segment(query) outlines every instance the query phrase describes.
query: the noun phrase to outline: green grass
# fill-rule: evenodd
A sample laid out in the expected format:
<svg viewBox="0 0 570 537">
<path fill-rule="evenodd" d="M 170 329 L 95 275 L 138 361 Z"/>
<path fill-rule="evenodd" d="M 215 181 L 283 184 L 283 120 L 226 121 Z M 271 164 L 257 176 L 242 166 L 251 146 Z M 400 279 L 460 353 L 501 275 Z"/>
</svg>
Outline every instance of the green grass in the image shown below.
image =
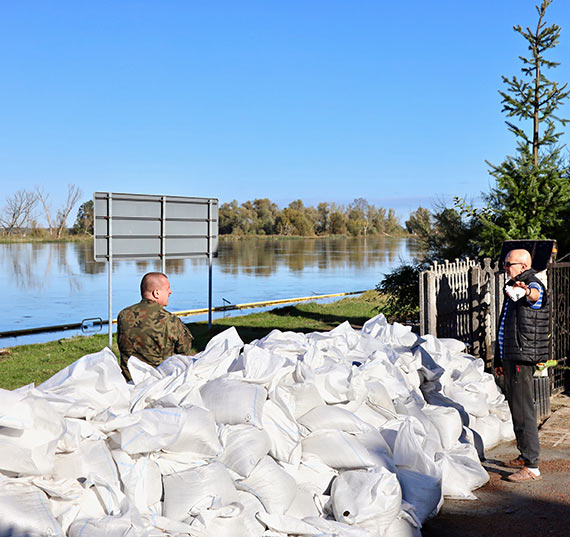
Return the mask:
<svg viewBox="0 0 570 537">
<path fill-rule="evenodd" d="M 347 320 L 358 329 L 366 320 L 381 312 L 385 300 L 374 291 L 367 291 L 358 297 L 345 298 L 332 303 L 324 304 L 312 302 L 278 308 L 265 312 L 214 320 L 212 329 L 208 330 L 207 323 L 187 323 L 195 338 L 193 351 L 198 352 L 204 349 L 209 340 L 215 335 L 234 325 L 243 341 L 247 343 L 265 336 L 272 330 L 307 332 L 330 330 Z M 0 388 L 13 389 L 30 383 L 39 384 L 82 356 L 102 350 L 108 344 L 108 333 L 91 336 L 81 336 L 40 344 L 24 345 L 0 350 Z M 118 356 L 118 350 L 114 341 L 112 350 Z"/>
</svg>

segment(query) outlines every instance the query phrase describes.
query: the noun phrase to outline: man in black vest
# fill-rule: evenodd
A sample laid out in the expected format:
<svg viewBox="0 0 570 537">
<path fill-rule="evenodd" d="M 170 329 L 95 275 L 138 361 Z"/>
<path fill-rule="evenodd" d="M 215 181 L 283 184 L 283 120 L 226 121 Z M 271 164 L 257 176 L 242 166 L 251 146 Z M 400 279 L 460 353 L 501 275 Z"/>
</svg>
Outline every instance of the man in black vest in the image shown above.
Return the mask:
<svg viewBox="0 0 570 537">
<path fill-rule="evenodd" d="M 531 267 L 531 256 L 527 250 L 517 249 L 509 252 L 505 259 L 504 266 L 508 279 L 505 288 L 504 304 L 499 325 L 495 358 L 495 368 L 498 376 L 504 375 L 506 396 L 512 416 L 514 430 L 520 455 L 505 465 L 519 470 L 510 475 L 506 479 L 512 482 L 525 482 L 541 479 L 538 463 L 540 450 L 533 392 L 533 377 L 537 363 L 548 360 L 549 314 L 548 296 L 545 286 L 536 276 L 536 272 Z"/>
</svg>

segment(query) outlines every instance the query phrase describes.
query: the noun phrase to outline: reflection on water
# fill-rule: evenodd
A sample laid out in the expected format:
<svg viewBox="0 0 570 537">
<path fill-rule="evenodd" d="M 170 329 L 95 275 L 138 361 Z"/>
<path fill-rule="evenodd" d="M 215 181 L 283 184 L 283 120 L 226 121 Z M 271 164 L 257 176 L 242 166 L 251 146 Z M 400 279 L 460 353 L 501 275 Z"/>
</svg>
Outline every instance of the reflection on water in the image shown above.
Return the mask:
<svg viewBox="0 0 570 537">
<path fill-rule="evenodd" d="M 373 288 L 391 268 L 417 254 L 417 248 L 412 240 L 385 238 L 335 239 L 260 240 L 220 241 L 218 256 L 213 265 L 213 306 L 222 305 L 223 299 L 236 303 L 359 290 Z M 66 243 L 0 244 L 0 282 L 7 293 L 7 307 L 0 311 L 0 331 L 4 331 L 80 321 L 92 317 L 108 318 L 108 279 L 106 263 L 93 262 L 93 243 Z M 171 311 L 207 307 L 208 270 L 206 258 L 169 260 L 165 266 L 174 292 L 169 305 Z M 160 269 L 160 263 L 153 261 L 120 261 L 113 264 L 113 313 L 138 300 L 138 286 L 144 272 Z M 0 347 L 7 343 L 0 339 Z"/>
</svg>

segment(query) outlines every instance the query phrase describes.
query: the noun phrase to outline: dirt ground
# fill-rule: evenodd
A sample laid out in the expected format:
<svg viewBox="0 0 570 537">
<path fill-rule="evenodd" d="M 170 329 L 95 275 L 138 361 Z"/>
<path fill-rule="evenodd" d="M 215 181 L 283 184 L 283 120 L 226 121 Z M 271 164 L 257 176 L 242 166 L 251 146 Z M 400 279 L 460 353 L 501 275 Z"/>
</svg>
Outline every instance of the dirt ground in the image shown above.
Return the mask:
<svg viewBox="0 0 570 537">
<path fill-rule="evenodd" d="M 511 459 L 518 455 L 514 441 L 502 444 L 489 451 L 483 464 L 491 477 L 487 485 L 473 492 L 479 500 L 469 501 L 446 500 L 438 515 L 424 523 L 421 537 L 565 537 L 570 535 L 570 397 L 561 395 L 552 399 L 553 414 L 540 426 L 541 457 L 540 466 L 542 480 L 529 483 L 516 484 L 503 480 L 505 476 L 515 471 L 503 466 L 502 461 Z"/>
</svg>

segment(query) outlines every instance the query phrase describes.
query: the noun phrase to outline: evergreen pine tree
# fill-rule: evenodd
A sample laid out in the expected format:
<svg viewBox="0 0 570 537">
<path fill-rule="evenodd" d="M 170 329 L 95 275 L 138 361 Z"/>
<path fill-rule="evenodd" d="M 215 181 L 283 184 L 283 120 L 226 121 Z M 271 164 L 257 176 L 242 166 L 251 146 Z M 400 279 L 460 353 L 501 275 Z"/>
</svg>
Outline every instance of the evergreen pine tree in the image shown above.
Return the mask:
<svg viewBox="0 0 570 537">
<path fill-rule="evenodd" d="M 562 132 L 556 132 L 556 122 L 564 126 L 568 120 L 557 116 L 557 110 L 569 94 L 567 82 L 561 86 L 545 77 L 545 71 L 557 67 L 559 63 L 547 60 L 543 54 L 557 46 L 561 28 L 555 24 L 547 26 L 544 13 L 553 0 L 544 0 L 537 8 L 538 16 L 537 28 L 515 26 L 514 30 L 524 37 L 528 43 L 529 57 L 521 57 L 523 78 L 502 76 L 507 89 L 499 92 L 502 97 L 503 109 L 508 118 L 513 118 L 519 122 L 505 121 L 509 129 L 516 137 L 518 145 L 516 157 L 509 156 L 498 167 L 488 162 L 491 168 L 489 173 L 496 179 L 496 187 L 486 196 L 490 211 L 481 216 L 483 227 L 480 238 L 480 245 L 484 254 L 496 255 L 504 239 L 523 239 L 556 238 L 563 225 L 563 214 L 570 200 L 570 184 L 568 180 L 568 167 L 561 157 L 558 142 Z M 532 132 L 528 133 L 520 126 L 520 122 L 532 125 Z"/>
</svg>

